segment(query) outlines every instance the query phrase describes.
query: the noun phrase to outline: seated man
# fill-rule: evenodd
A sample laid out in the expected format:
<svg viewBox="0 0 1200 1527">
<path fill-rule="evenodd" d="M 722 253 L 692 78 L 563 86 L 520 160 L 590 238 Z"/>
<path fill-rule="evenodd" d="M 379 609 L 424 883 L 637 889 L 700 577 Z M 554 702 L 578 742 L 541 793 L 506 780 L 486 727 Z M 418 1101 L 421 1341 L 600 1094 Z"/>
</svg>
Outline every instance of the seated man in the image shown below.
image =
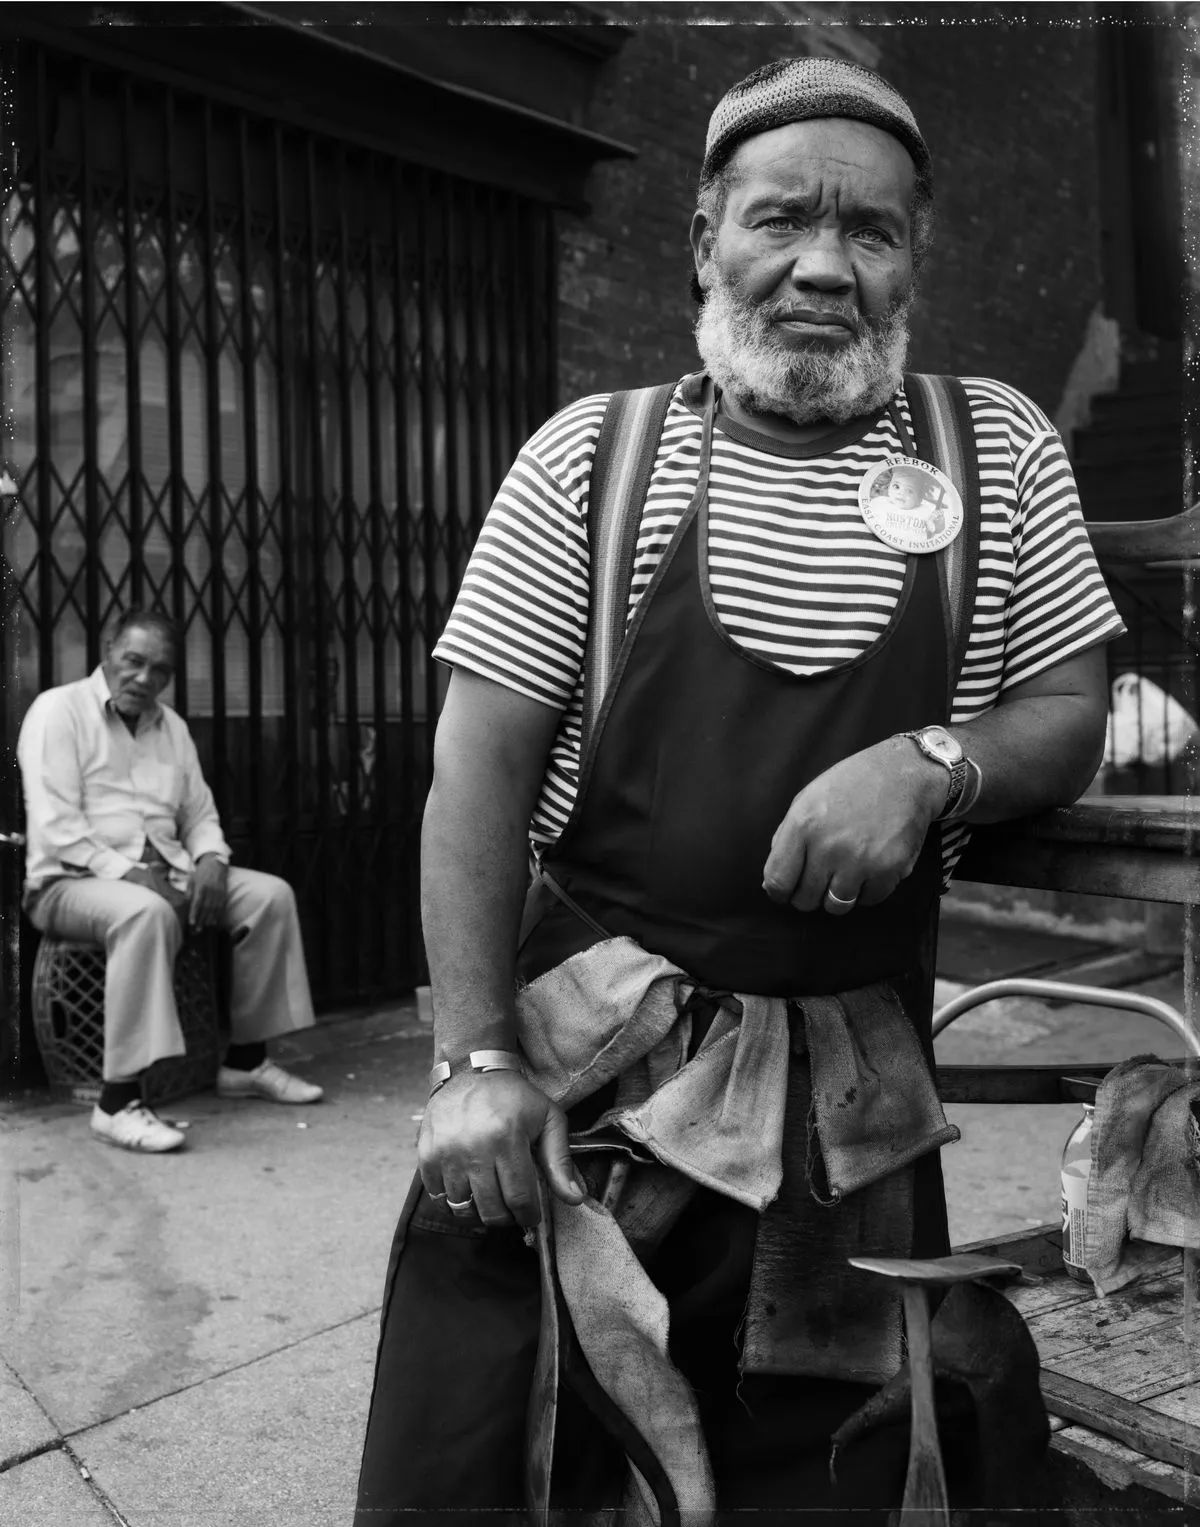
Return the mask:
<svg viewBox="0 0 1200 1527">
<path fill-rule="evenodd" d="M 175 711 L 157 699 L 172 677 L 177 640 L 173 625 L 160 614 L 134 609 L 119 618 L 106 645 L 104 661 L 88 678 L 49 689 L 36 698 L 22 725 L 17 747 L 26 798 L 27 872 L 23 905 L 33 924 L 48 935 L 102 945 L 107 953 L 103 1085 L 90 1125 L 100 1138 L 127 1149 L 162 1153 L 180 1147 L 185 1135 L 157 1117 L 142 1099 L 141 1076 L 154 1061 L 185 1052 L 173 994 L 173 962 L 188 927 L 221 926 L 233 936 L 231 1042 L 217 1077 L 218 1096 L 292 1103 L 317 1103 L 323 1089 L 291 1075 L 266 1057 L 266 1039 L 314 1023 L 293 891 L 278 877 L 229 865 L 230 852 L 188 728 Z"/>
</svg>

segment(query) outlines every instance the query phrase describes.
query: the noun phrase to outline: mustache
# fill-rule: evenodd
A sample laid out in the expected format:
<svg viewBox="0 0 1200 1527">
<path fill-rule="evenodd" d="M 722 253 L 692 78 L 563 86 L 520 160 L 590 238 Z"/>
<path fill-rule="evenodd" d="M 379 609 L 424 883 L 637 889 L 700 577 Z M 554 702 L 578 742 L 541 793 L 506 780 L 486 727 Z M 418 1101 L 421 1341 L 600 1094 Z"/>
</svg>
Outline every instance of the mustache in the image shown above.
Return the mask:
<svg viewBox="0 0 1200 1527">
<path fill-rule="evenodd" d="M 779 303 L 765 314 L 769 322 L 798 321 L 808 321 L 815 315 L 819 318 L 833 319 L 847 327 L 857 337 L 862 333 L 865 326 L 862 316 L 852 306 L 814 302 L 798 303 Z"/>
</svg>

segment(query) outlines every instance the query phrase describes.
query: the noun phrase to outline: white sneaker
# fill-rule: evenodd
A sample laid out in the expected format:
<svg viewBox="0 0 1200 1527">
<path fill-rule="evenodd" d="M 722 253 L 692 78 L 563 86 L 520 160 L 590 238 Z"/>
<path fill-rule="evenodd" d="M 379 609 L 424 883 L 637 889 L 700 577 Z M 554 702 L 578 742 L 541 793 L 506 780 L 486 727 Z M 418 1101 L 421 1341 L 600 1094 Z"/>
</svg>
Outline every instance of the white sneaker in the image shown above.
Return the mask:
<svg viewBox="0 0 1200 1527">
<path fill-rule="evenodd" d="M 136 1099 L 114 1114 L 107 1114 L 98 1104 L 94 1106 L 90 1122 L 92 1131 L 102 1139 L 115 1146 L 130 1150 L 152 1153 L 165 1153 L 179 1148 L 186 1141 L 184 1133 L 163 1121 L 142 1100 Z"/>
<path fill-rule="evenodd" d="M 245 1098 L 258 1097 L 284 1104 L 307 1104 L 319 1102 L 323 1097 L 323 1089 L 318 1085 L 304 1081 L 268 1059 L 252 1070 L 243 1070 L 222 1065 L 219 1070 L 216 1087 L 217 1095 L 223 1098 Z"/>
</svg>

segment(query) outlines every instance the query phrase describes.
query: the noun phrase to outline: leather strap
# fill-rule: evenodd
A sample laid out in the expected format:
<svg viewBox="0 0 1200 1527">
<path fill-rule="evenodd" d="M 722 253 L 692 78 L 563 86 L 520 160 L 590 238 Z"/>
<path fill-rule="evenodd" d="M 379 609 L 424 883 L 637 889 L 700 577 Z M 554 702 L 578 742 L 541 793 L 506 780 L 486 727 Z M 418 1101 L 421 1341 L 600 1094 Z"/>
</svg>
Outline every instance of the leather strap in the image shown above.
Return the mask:
<svg viewBox="0 0 1200 1527">
<path fill-rule="evenodd" d="M 962 531 L 937 557 L 947 640 L 947 724 L 952 720 L 951 710 L 969 639 L 978 575 L 981 510 L 981 490 L 977 448 L 969 400 L 960 380 L 956 377 L 912 373 L 905 375 L 905 390 L 914 427 L 916 452 L 948 477 L 959 493 L 965 513 Z"/>
<path fill-rule="evenodd" d="M 584 755 L 621 648 L 628 619 L 628 603 L 639 528 L 665 418 L 677 384 L 673 382 L 647 388 L 616 392 L 610 397 L 598 439 L 590 477 L 588 499 L 588 528 L 590 563 L 590 594 L 581 743 Z"/>
</svg>

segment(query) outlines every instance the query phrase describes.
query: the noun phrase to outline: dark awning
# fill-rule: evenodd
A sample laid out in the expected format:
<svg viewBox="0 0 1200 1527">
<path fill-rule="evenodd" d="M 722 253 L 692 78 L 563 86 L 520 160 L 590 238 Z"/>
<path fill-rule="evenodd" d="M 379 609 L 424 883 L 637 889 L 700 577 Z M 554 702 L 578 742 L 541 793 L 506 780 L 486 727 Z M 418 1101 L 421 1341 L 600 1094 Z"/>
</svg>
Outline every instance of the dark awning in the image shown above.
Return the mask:
<svg viewBox="0 0 1200 1527">
<path fill-rule="evenodd" d="M 437 77 L 437 53 L 444 46 L 450 76 L 462 50 L 487 50 L 489 27 L 424 26 L 421 49 L 407 49 L 403 21 L 349 25 L 307 19 L 305 6 L 245 4 L 232 0 L 217 4 L 141 4 L 127 8 L 73 4 L 0 9 L 0 33 L 22 35 L 186 87 L 304 128 L 325 131 L 408 160 L 560 205 L 581 207 L 588 172 L 600 160 L 637 157 L 635 148 L 508 95 L 492 94 L 456 79 Z M 625 40 L 623 28 L 586 28 L 602 39 L 585 50 L 575 28 L 505 29 L 510 50 L 516 33 L 527 32 L 532 67 L 544 69 L 547 45 L 562 51 L 564 68 L 578 65 L 581 53 L 591 53 L 590 73 Z M 419 54 L 420 66 L 405 60 L 407 51 Z M 507 78 L 520 80 L 520 61 Z"/>
</svg>

